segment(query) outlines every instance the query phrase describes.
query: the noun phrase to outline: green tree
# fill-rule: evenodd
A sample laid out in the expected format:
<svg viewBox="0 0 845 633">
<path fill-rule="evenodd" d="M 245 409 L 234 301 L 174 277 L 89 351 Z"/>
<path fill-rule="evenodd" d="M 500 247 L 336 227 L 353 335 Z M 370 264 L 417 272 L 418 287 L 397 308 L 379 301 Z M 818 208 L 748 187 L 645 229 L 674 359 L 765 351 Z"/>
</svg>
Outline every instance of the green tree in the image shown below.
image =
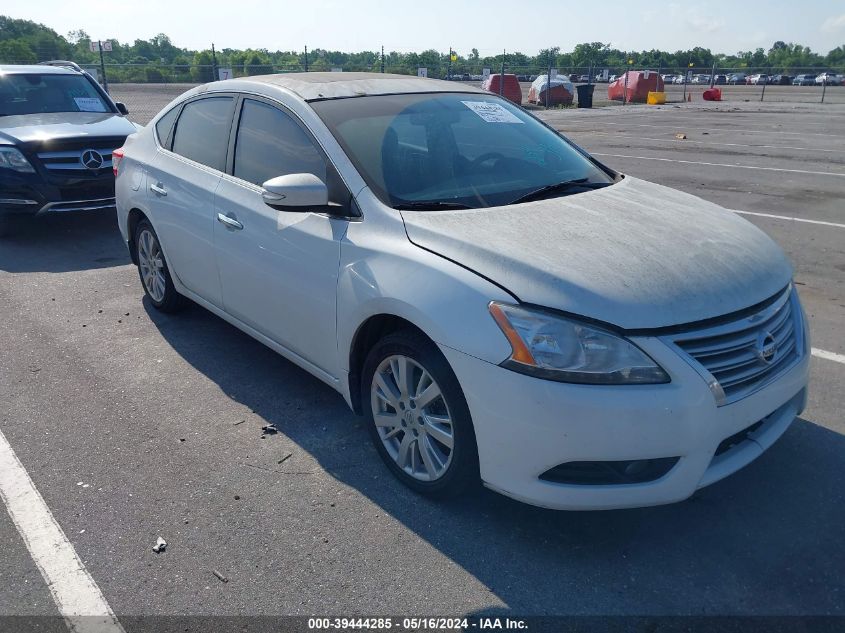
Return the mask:
<svg viewBox="0 0 845 633">
<path fill-rule="evenodd" d="M 0 41 L 0 62 L 12 64 L 29 64 L 37 62 L 37 57 L 35 53 L 23 38 L 19 39 L 13 39 Z"/>
<path fill-rule="evenodd" d="M 206 50 L 195 53 L 193 59 L 191 70 L 191 76 L 194 81 L 200 83 L 206 83 L 214 80 L 212 67 L 213 61 L 210 51 Z"/>
</svg>

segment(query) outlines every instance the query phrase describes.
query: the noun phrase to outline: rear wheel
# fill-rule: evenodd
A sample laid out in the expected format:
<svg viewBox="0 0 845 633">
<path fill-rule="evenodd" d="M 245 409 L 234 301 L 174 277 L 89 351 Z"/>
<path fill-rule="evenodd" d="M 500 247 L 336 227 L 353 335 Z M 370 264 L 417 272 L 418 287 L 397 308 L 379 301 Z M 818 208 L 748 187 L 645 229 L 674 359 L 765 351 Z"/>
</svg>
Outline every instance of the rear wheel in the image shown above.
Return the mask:
<svg viewBox="0 0 845 633">
<path fill-rule="evenodd" d="M 174 285 L 157 235 L 150 222 L 145 219 L 140 221 L 135 230 L 135 244 L 139 273 L 145 293 L 155 308 L 163 312 L 174 312 L 182 308 L 186 302 L 186 298 L 177 292 Z"/>
<path fill-rule="evenodd" d="M 457 379 L 441 352 L 430 340 L 415 331 L 403 331 L 389 335 L 377 343 L 368 355 L 363 372 L 362 393 L 372 439 L 381 457 L 393 474 L 405 484 L 416 491 L 433 496 L 451 496 L 462 492 L 478 481 L 478 459 L 474 431 L 467 404 Z"/>
</svg>

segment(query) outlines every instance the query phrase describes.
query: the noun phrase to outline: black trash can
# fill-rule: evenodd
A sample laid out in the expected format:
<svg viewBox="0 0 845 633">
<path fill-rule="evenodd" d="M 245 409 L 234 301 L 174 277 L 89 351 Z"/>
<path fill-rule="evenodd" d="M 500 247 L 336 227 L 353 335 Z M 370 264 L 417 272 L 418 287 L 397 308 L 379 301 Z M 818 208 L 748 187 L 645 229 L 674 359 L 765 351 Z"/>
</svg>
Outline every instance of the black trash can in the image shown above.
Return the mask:
<svg viewBox="0 0 845 633">
<path fill-rule="evenodd" d="M 576 86 L 578 101 L 578 108 L 592 108 L 593 93 L 595 86 L 594 84 L 585 84 Z"/>
</svg>

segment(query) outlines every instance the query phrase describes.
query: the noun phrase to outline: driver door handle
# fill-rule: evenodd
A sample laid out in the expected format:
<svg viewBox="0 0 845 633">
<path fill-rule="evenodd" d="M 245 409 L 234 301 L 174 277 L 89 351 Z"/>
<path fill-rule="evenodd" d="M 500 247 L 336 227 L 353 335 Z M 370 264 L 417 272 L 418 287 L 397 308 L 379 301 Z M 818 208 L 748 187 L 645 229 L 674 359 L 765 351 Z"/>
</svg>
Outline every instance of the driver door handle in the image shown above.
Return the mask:
<svg viewBox="0 0 845 633">
<path fill-rule="evenodd" d="M 224 224 L 227 228 L 235 230 L 242 230 L 244 225 L 234 218 L 228 216 L 222 213 L 217 213 L 217 219 L 220 223 Z"/>
<path fill-rule="evenodd" d="M 161 196 L 167 196 L 167 190 L 159 183 L 157 184 L 150 184 L 150 190 L 157 194 Z"/>
</svg>

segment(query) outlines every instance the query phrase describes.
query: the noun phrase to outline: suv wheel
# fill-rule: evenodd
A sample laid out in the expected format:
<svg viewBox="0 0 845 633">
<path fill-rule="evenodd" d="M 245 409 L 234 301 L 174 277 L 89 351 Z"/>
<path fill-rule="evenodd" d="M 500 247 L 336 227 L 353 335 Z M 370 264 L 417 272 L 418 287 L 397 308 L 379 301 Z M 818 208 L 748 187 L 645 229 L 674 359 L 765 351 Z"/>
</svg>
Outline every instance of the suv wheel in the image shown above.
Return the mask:
<svg viewBox="0 0 845 633">
<path fill-rule="evenodd" d="M 457 379 L 441 352 L 430 340 L 415 331 L 401 331 L 387 336 L 377 343 L 369 353 L 364 366 L 362 385 L 362 397 L 372 439 L 381 457 L 394 475 L 409 487 L 420 493 L 436 496 L 451 496 L 462 492 L 479 479 L 477 450 L 473 426 L 466 401 Z"/>
<path fill-rule="evenodd" d="M 163 312 L 175 312 L 185 305 L 186 299 L 176 291 L 162 250 L 156 233 L 149 221 L 145 219 L 140 221 L 135 230 L 135 250 L 137 257 L 139 273 L 145 293 L 155 308 Z"/>
</svg>

